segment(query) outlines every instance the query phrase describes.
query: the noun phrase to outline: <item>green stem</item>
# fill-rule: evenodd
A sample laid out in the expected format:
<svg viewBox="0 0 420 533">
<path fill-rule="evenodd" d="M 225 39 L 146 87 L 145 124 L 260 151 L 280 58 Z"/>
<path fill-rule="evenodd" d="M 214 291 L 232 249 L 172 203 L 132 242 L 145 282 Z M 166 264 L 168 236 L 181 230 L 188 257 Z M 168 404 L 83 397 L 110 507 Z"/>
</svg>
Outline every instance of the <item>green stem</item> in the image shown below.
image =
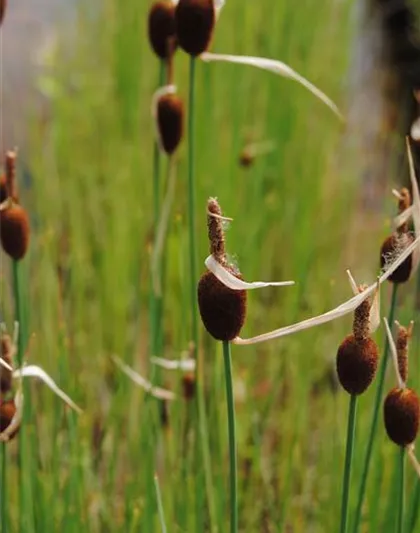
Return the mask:
<svg viewBox="0 0 420 533">
<path fill-rule="evenodd" d="M 154 477 L 155 488 L 157 501 L 158 511 L 161 528 L 162 533 L 167 533 L 167 530 L 165 521 L 164 510 L 162 500 L 158 477 L 156 474 Z"/>
<path fill-rule="evenodd" d="M 401 446 L 400 453 L 400 462 L 399 483 L 400 481 L 399 490 L 399 497 L 398 516 L 398 520 L 397 533 L 403 533 L 404 527 L 403 522 L 404 524 L 404 498 L 405 476 L 405 448 Z"/>
<path fill-rule="evenodd" d="M 194 344 L 194 352 L 196 355 L 198 348 L 198 325 L 196 305 L 196 290 L 197 285 L 196 272 L 196 249 L 195 226 L 195 194 L 194 171 L 194 118 L 195 96 L 195 70 L 196 62 L 194 57 L 190 57 L 190 64 L 189 95 L 188 140 L 188 215 L 189 237 L 190 292 L 191 318 L 191 322 L 192 332 L 191 337 Z"/>
<path fill-rule="evenodd" d="M 358 533 L 361 517 L 363 504 L 365 495 L 370 464 L 372 458 L 373 446 L 379 420 L 379 415 L 383 394 L 386 371 L 389 357 L 389 343 L 387 337 L 385 341 L 384 354 L 381 363 L 379 373 L 374 406 L 367 447 L 363 468 L 362 477 L 359 490 L 353 533 Z M 391 325 L 393 323 L 396 305 L 398 285 L 394 283 L 393 286 L 388 321 Z"/>
<path fill-rule="evenodd" d="M 357 395 L 351 395 L 350 402 L 348 420 L 345 465 L 343 483 L 342 497 L 341 518 L 341 522 L 340 533 L 346 533 L 347 529 L 349 495 L 351 472 L 351 467 L 354 444 L 355 427 L 357 407 Z"/>
<path fill-rule="evenodd" d="M 1 455 L 1 478 L 0 495 L 1 529 L 1 533 L 7 533 L 7 501 L 6 497 L 7 483 L 7 469 L 6 447 L 6 443 L 1 443 L 1 447 L 0 451 Z"/>
<path fill-rule="evenodd" d="M 17 361 L 18 367 L 21 367 L 23 362 L 23 326 L 21 301 L 20 280 L 20 266 L 19 261 L 14 261 L 13 259 L 12 264 L 13 290 L 14 294 L 15 308 L 15 320 L 18 324 L 17 354 Z"/>
<path fill-rule="evenodd" d="M 230 343 L 227 341 L 223 341 L 223 349 L 225 369 L 225 374 L 227 401 L 229 440 L 230 472 L 230 497 L 231 533 L 237 533 L 238 525 L 237 500 L 237 468 L 236 445 L 235 416 L 233 390 L 231 356 Z"/>
<path fill-rule="evenodd" d="M 409 523 L 409 527 L 408 531 L 411 533 L 414 533 L 416 526 L 419 514 L 420 506 L 420 480 L 418 479 L 414 490 L 412 499 L 410 517 Z"/>
</svg>

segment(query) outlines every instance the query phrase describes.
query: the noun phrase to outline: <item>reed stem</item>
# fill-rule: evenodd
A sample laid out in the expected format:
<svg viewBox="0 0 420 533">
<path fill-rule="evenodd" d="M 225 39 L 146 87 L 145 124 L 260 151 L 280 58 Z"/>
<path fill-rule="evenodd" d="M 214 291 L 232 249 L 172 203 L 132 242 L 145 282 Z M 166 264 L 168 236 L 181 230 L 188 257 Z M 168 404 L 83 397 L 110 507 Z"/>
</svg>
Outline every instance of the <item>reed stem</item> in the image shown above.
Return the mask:
<svg viewBox="0 0 420 533">
<path fill-rule="evenodd" d="M 237 468 L 236 445 L 235 412 L 234 406 L 233 387 L 230 343 L 227 341 L 223 341 L 223 347 L 227 402 L 229 441 L 230 475 L 230 501 L 231 533 L 237 533 L 238 525 L 237 496 Z"/>
<path fill-rule="evenodd" d="M 366 491 L 367 481 L 372 455 L 374 442 L 379 420 L 379 415 L 383 394 L 386 371 L 389 357 L 389 345 L 388 338 L 386 337 L 383 357 L 381 363 L 379 373 L 374 406 L 367 447 L 364 462 L 361 481 L 358 496 L 353 533 L 358 533 L 361 517 L 364 499 Z M 398 289 L 398 285 L 394 283 L 392 290 L 391 302 L 388 319 L 389 324 L 393 323 L 394 319 Z"/>
<path fill-rule="evenodd" d="M 1 533 L 7 533 L 7 474 L 7 470 L 6 443 L 0 443 L 1 465 L 1 478 L 0 497 L 1 529 Z"/>
<path fill-rule="evenodd" d="M 167 533 L 167 529 L 165 519 L 161 493 L 160 489 L 159 480 L 157 475 L 155 475 L 154 478 L 155 487 L 156 495 L 157 502 L 158 512 L 161 528 L 162 533 Z"/>
<path fill-rule="evenodd" d="M 347 533 L 348 512 L 349 494 L 350 488 L 351 468 L 354 444 L 355 427 L 357 408 L 357 395 L 351 395 L 350 400 L 348 420 L 347 435 L 346 452 L 344 473 L 342 495 L 341 518 L 341 522 L 340 533 Z"/>
<path fill-rule="evenodd" d="M 405 476 L 405 448 L 401 446 L 400 451 L 399 479 L 399 491 L 398 514 L 398 518 L 397 533 L 403 533 L 404 527 L 404 498 Z"/>
</svg>

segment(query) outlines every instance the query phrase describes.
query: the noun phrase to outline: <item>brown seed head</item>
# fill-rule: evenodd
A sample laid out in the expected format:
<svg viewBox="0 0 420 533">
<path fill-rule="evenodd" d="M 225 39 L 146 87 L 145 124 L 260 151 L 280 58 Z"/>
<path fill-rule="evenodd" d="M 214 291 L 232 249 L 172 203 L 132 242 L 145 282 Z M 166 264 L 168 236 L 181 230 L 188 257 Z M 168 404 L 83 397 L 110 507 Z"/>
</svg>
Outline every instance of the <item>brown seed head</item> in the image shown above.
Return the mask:
<svg viewBox="0 0 420 533">
<path fill-rule="evenodd" d="M 384 403 L 384 420 L 387 433 L 390 439 L 399 446 L 407 446 L 415 441 L 417 435 L 419 430 L 420 412 L 420 401 L 416 393 L 412 389 L 404 388 L 406 389 L 394 388 L 387 396 Z"/>
<path fill-rule="evenodd" d="M 0 236 L 2 245 L 5 252 L 15 260 L 19 260 L 23 258 L 26 253 L 28 246 L 30 229 L 28 216 L 25 210 L 20 205 L 12 204 L 0 212 Z"/>
<path fill-rule="evenodd" d="M 12 358 L 13 354 L 13 344 L 10 336 L 6 334 L 2 334 L 0 340 L 0 346 L 1 350 L 0 357 L 7 363 L 12 366 L 13 362 Z M 10 391 L 12 387 L 12 372 L 0 365 L 0 392 L 4 394 Z"/>
<path fill-rule="evenodd" d="M 6 180 L 6 176 L 5 174 L 0 177 L 0 203 L 3 203 L 8 197 Z"/>
<path fill-rule="evenodd" d="M 412 333 L 412 327 L 413 323 L 411 323 L 409 327 L 406 328 L 400 325 L 398 327 L 398 334 L 396 343 L 398 364 L 399 371 L 402 381 L 406 384 L 408 377 L 408 346 Z"/>
<path fill-rule="evenodd" d="M 149 13 L 148 24 L 148 29 L 149 41 L 152 48 L 157 56 L 162 59 L 168 59 L 172 55 L 176 48 L 175 13 L 175 6 L 170 1 L 157 1 L 152 6 Z"/>
<path fill-rule="evenodd" d="M 414 238 L 411 234 L 402 232 L 402 233 L 395 232 L 385 240 L 382 245 L 380 255 L 380 264 L 382 269 L 394 259 L 407 247 L 413 242 Z M 389 278 L 389 281 L 396 283 L 405 283 L 410 278 L 412 267 L 412 255 L 410 255 L 394 272 Z"/>
<path fill-rule="evenodd" d="M 370 335 L 369 326 L 369 316 L 371 307 L 371 303 L 369 297 L 357 307 L 354 313 L 353 328 L 353 332 L 355 339 L 359 341 L 363 341 L 367 339 Z M 367 286 L 362 286 L 359 288 L 359 292 L 362 292 Z"/>
<path fill-rule="evenodd" d="M 3 432 L 10 424 L 16 412 L 16 406 L 14 400 L 9 400 L 0 402 L 0 432 Z M 11 439 L 17 434 L 18 430 L 11 434 L 9 438 Z"/>
<path fill-rule="evenodd" d="M 170 155 L 176 150 L 183 136 L 184 122 L 184 108 L 182 100 L 177 95 L 171 94 L 167 94 L 161 97 L 160 96 L 157 106 L 157 118 L 158 128 L 162 146 L 165 152 Z"/>
<path fill-rule="evenodd" d="M 3 21 L 6 8 L 6 4 L 7 4 L 6 0 L 0 0 L 0 27 Z"/>
<path fill-rule="evenodd" d="M 192 56 L 197 56 L 207 50 L 210 44 L 215 24 L 215 9 L 213 0 L 180 0 L 175 11 L 176 31 L 179 44 L 186 52 Z"/>
<path fill-rule="evenodd" d="M 398 208 L 400 214 L 410 207 L 411 203 L 411 195 L 408 189 L 404 187 L 399 191 L 400 195 L 400 198 L 398 202 Z"/>
<path fill-rule="evenodd" d="M 13 150 L 10 150 L 6 153 L 5 164 L 6 186 L 7 190 L 7 195 L 15 201 L 18 202 L 18 195 L 16 185 L 16 166 L 17 152 Z"/>
<path fill-rule="evenodd" d="M 221 282 L 210 272 L 206 272 L 201 277 L 198 284 L 198 301 L 201 318 L 206 329 L 215 339 L 223 341 L 230 341 L 239 335 L 244 323 L 246 315 L 246 304 L 247 298 L 246 291 L 242 290 L 234 290 L 227 287 Z M 231 272 L 239 278 L 240 276 L 231 269 Z"/>
<path fill-rule="evenodd" d="M 239 163 L 241 167 L 247 168 L 251 167 L 254 162 L 255 158 L 256 157 L 252 154 L 251 154 L 249 150 L 245 149 L 241 152 L 241 153 L 239 157 Z"/>
<path fill-rule="evenodd" d="M 193 400 L 195 396 L 196 386 L 195 374 L 193 372 L 189 372 L 185 374 L 184 373 L 182 380 L 183 395 L 185 400 L 189 401 Z"/>
<path fill-rule="evenodd" d="M 363 393 L 373 381 L 377 370 L 379 353 L 376 343 L 370 338 L 357 340 L 353 334 L 346 337 L 338 349 L 336 362 L 339 381 L 343 388 L 350 394 L 358 395 Z"/>
<path fill-rule="evenodd" d="M 210 246 L 210 252 L 220 264 L 224 265 L 226 262 L 225 243 L 224 230 L 222 216 L 222 211 L 216 198 L 209 198 L 207 205 L 207 219 L 208 235 Z"/>
</svg>

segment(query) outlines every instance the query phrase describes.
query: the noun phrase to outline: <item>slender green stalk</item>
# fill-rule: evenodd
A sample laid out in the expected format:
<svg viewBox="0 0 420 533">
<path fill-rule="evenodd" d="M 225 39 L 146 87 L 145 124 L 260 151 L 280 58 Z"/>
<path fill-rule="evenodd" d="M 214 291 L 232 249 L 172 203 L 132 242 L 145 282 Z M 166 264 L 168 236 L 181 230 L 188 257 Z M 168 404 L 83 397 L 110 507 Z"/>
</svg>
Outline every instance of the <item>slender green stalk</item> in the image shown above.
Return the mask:
<svg viewBox="0 0 420 533">
<path fill-rule="evenodd" d="M 1 459 L 1 479 L 0 496 L 1 528 L 1 533 L 7 533 L 7 493 L 6 495 L 7 487 L 7 470 L 6 443 L 1 443 L 0 447 Z"/>
<path fill-rule="evenodd" d="M 195 193 L 194 170 L 195 159 L 194 158 L 194 128 L 195 94 L 195 79 L 196 61 L 194 57 L 190 57 L 189 99 L 188 134 L 188 215 L 189 237 L 190 294 L 191 316 L 191 338 L 194 345 L 194 352 L 196 355 L 198 348 L 198 325 L 196 297 L 197 278 L 196 271 L 196 247 L 195 224 Z"/>
<path fill-rule="evenodd" d="M 408 529 L 409 533 L 414 533 L 418 519 L 420 507 L 420 480 L 417 480 L 412 499 L 410 516 Z"/>
<path fill-rule="evenodd" d="M 223 349 L 225 369 L 228 420 L 229 438 L 230 475 L 230 499 L 231 533 L 237 533 L 238 525 L 237 500 L 237 468 L 236 445 L 235 414 L 234 406 L 233 387 L 232 373 L 231 356 L 230 343 L 224 340 L 223 345 Z"/>
<path fill-rule="evenodd" d="M 381 363 L 379 373 L 374 406 L 368 441 L 361 480 L 358 496 L 358 501 L 356 511 L 353 533 L 358 533 L 361 518 L 362 510 L 366 489 L 369 470 L 372 457 L 373 447 L 375 437 L 379 420 L 379 415 L 384 386 L 386 372 L 389 355 L 389 343 L 387 337 L 385 341 L 384 354 Z M 391 325 L 393 323 L 396 305 L 398 286 L 397 284 L 393 284 L 391 300 L 388 321 Z"/>
<path fill-rule="evenodd" d="M 346 533 L 347 529 L 348 515 L 349 491 L 350 487 L 351 469 L 353 451 L 354 445 L 355 427 L 357 408 L 357 395 L 351 395 L 350 400 L 349 413 L 348 417 L 347 438 L 345 464 L 343 482 L 342 496 L 341 519 L 340 533 Z"/>
<path fill-rule="evenodd" d="M 399 486 L 399 491 L 398 514 L 398 520 L 397 533 L 403 533 L 404 527 L 404 498 L 405 476 L 405 448 L 401 447 L 400 451 Z"/>
<path fill-rule="evenodd" d="M 18 367 L 22 367 L 23 357 L 23 331 L 22 308 L 21 294 L 20 273 L 20 265 L 19 261 L 12 260 L 12 267 L 13 289 L 15 305 L 15 320 L 18 324 L 17 355 L 17 361 Z"/>
<path fill-rule="evenodd" d="M 161 494 L 158 477 L 159 476 L 155 475 L 154 478 L 157 502 L 159 518 L 161 526 L 161 529 L 162 533 L 167 533 L 166 523 L 165 520 L 164 511 Z"/>
</svg>

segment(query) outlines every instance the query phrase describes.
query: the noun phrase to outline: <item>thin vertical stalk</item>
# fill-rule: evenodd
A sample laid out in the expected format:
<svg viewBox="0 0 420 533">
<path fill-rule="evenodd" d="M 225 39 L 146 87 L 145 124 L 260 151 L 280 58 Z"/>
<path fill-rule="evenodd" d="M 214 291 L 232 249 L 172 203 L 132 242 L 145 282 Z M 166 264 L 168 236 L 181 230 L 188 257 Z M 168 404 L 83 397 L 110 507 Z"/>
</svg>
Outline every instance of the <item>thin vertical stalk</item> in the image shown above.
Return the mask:
<svg viewBox="0 0 420 533">
<path fill-rule="evenodd" d="M 347 432 L 347 438 L 345 462 L 342 493 L 341 520 L 340 533 L 347 533 L 348 512 L 349 494 L 350 488 L 351 468 L 354 444 L 355 427 L 357 408 L 357 395 L 351 395 L 349 408 Z"/>
<path fill-rule="evenodd" d="M 413 494 L 411 505 L 411 509 L 408 528 L 408 533 L 414 533 L 418 519 L 420 507 L 420 482 L 419 478 L 416 482 L 415 488 Z"/>
<path fill-rule="evenodd" d="M 156 475 L 155 474 L 154 479 L 155 487 L 157 502 L 158 511 L 161 528 L 162 533 L 167 533 L 167 531 L 165 519 L 161 493 L 159 483 L 158 476 Z"/>
<path fill-rule="evenodd" d="M 193 345 L 193 354 L 197 361 L 196 372 L 197 407 L 200 442 L 205 481 L 205 488 L 208 501 L 210 520 L 210 530 L 213 531 L 215 526 L 215 509 L 213 497 L 213 486 L 211 476 L 211 464 L 208 446 L 208 434 L 205 405 L 202 365 L 198 348 L 199 337 L 198 332 L 197 295 L 196 296 L 197 284 L 195 218 L 195 137 L 194 119 L 195 113 L 195 82 L 196 60 L 191 55 L 190 60 L 189 79 L 188 118 L 188 212 L 189 252 L 189 267 L 190 271 L 189 284 L 191 315 L 191 338 Z M 202 486 L 199 481 L 197 494 L 198 501 Z"/>
<path fill-rule="evenodd" d="M 383 357 L 381 363 L 379 373 L 374 406 L 368 441 L 359 491 L 353 533 L 358 533 L 361 518 L 362 510 L 366 489 L 369 470 L 372 457 L 373 447 L 375 437 L 379 420 L 379 415 L 384 386 L 386 372 L 389 355 L 389 345 L 388 338 L 386 337 Z M 394 320 L 398 288 L 398 284 L 393 283 L 391 301 L 388 319 L 388 323 L 392 324 Z"/>
<path fill-rule="evenodd" d="M 404 527 L 404 498 L 405 476 L 405 448 L 401 446 L 400 451 L 399 478 L 399 491 L 398 514 L 398 518 L 397 533 L 403 533 Z"/>
<path fill-rule="evenodd" d="M 230 476 L 230 501 L 231 533 L 237 533 L 238 525 L 237 498 L 237 468 L 236 445 L 235 414 L 234 406 L 233 387 L 232 373 L 231 354 L 230 343 L 227 341 L 223 341 L 223 350 L 225 370 L 228 421 L 229 439 Z"/>
<path fill-rule="evenodd" d="M 1 533 L 7 533 L 7 477 L 7 470 L 6 443 L 1 443 L 0 447 L 1 459 L 1 479 L 0 496 L 1 528 Z"/>
<path fill-rule="evenodd" d="M 17 354 L 17 361 L 18 367 L 22 367 L 23 357 L 23 329 L 21 292 L 20 277 L 20 266 L 19 261 L 12 260 L 12 268 L 13 288 L 15 307 L 15 320 L 18 324 Z"/>
<path fill-rule="evenodd" d="M 195 161 L 194 156 L 195 142 L 194 135 L 195 89 L 195 78 L 196 62 L 195 58 L 191 56 L 190 61 L 189 84 L 189 100 L 188 131 L 188 211 L 189 243 L 190 291 L 191 319 L 191 338 L 194 345 L 194 352 L 197 353 L 198 347 L 198 321 L 196 305 L 196 289 L 197 285 L 196 268 L 196 249 L 195 226 L 195 193 L 194 170 Z"/>
</svg>

